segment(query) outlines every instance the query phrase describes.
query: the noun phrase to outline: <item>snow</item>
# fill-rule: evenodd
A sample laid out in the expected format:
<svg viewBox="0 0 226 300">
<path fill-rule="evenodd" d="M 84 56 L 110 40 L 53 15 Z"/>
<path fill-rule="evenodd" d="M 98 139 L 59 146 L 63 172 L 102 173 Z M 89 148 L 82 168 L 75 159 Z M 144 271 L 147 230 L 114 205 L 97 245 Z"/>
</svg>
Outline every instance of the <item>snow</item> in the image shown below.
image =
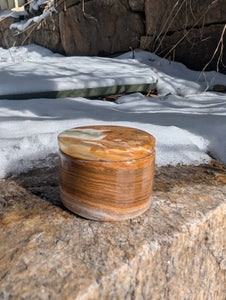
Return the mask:
<svg viewBox="0 0 226 300">
<path fill-rule="evenodd" d="M 20 31 L 24 31 L 27 27 L 33 23 L 38 23 L 45 19 L 47 17 L 54 13 L 57 13 L 56 9 L 54 7 L 54 1 L 50 0 L 51 1 L 45 0 L 39 0 L 37 1 L 31 1 L 29 8 L 29 11 L 38 10 L 40 5 L 45 4 L 46 6 L 46 7 L 45 11 L 41 14 L 37 16 L 35 16 L 26 20 L 22 20 L 18 22 L 16 22 L 10 25 L 10 29 L 16 29 Z M 27 12 L 24 12 L 24 14 L 27 14 Z M 15 17 L 18 17 L 18 15 L 15 15 Z"/>
<path fill-rule="evenodd" d="M 189 70 L 186 66 L 182 64 L 177 62 L 171 63 L 167 60 L 145 51 L 139 51 L 135 53 L 135 57 L 139 62 L 144 63 L 150 66 L 152 70 L 158 75 L 158 95 L 166 95 L 170 93 L 175 95 L 184 96 L 193 94 L 197 94 L 203 92 L 208 89 L 212 89 L 215 84 L 226 84 L 226 76 L 220 73 L 214 72 L 216 71 L 202 73 L 195 71 Z M 121 59 L 127 58 L 131 55 L 128 53 L 121 55 Z"/>
<path fill-rule="evenodd" d="M 4 49 L 0 47 L 0 63 L 6 62 L 7 63 L 17 63 L 28 62 L 29 60 L 34 61 L 42 59 L 46 57 L 56 56 L 61 57 L 61 55 L 52 53 L 53 52 L 49 50 L 40 46 L 32 44 L 32 45 L 22 47 L 18 48 L 15 47 L 7 49 Z M 2 71 L 5 65 L 1 64 L 0 67 L 1 65 L 0 71 Z M 11 64 L 6 64 L 6 69 L 8 65 L 9 67 L 10 65 Z"/>
<path fill-rule="evenodd" d="M 30 3 L 30 11 L 34 10 L 38 10 L 40 5 L 45 5 L 49 4 L 49 6 L 54 5 L 54 1 L 50 0 L 51 1 L 47 0 L 37 0 Z"/>
<path fill-rule="evenodd" d="M 91 57 L 85 62 L 82 57 L 65 57 L 55 54 L 44 48 L 34 45 L 15 49 L 0 49 L 0 84 L 8 75 L 10 69 L 14 70 L 12 74 L 18 81 L 21 70 L 27 66 L 27 70 L 34 82 L 38 75 L 43 76 L 40 66 L 45 70 L 45 66 L 53 64 L 54 70 L 61 74 L 61 79 L 65 76 L 65 82 L 68 81 L 69 68 L 73 65 L 75 60 L 81 59 L 81 70 L 91 66 L 95 71 L 98 66 L 101 84 L 101 70 L 106 73 L 107 60 L 111 62 L 109 66 L 113 80 L 117 78 L 136 78 L 136 71 L 139 65 L 141 70 L 147 68 L 154 72 L 158 78 L 158 97 L 146 97 L 139 93 L 122 96 L 115 103 L 101 100 L 90 100 L 82 98 L 11 100 L 0 100 L 0 177 L 2 178 L 11 174 L 16 174 L 35 167 L 50 166 L 56 162 L 58 150 L 57 135 L 61 132 L 72 127 L 94 125 L 119 125 L 139 128 L 152 134 L 156 139 L 156 162 L 158 166 L 183 164 L 187 165 L 191 164 L 197 165 L 211 161 L 210 154 L 226 164 L 226 94 L 217 93 L 205 90 L 212 89 L 214 84 L 226 84 L 226 76 L 215 72 L 207 72 L 203 74 L 187 69 L 184 65 L 177 63 L 172 64 L 150 53 L 142 51 L 135 52 L 135 59 L 131 60 L 131 52 L 125 54 L 114 59 Z M 37 85 L 27 85 L 27 92 L 42 88 L 36 80 Z M 11 87 L 17 92 L 18 83 L 10 81 Z M 137 68 L 128 67 L 129 61 L 133 61 Z M 117 73 L 120 60 L 124 67 Z M 28 68 L 33 64 L 38 67 L 35 71 Z M 83 81 L 88 87 L 90 83 L 85 76 Z M 69 87 L 73 83 L 66 82 Z M 96 76 L 95 86 L 98 82 Z M 4 81 L 8 87 L 9 82 Z"/>
<path fill-rule="evenodd" d="M 27 47 L 31 57 L 25 61 L 15 64 L 14 62 L 10 63 L 6 62 L 1 64 L 0 77 L 0 95 L 4 95 L 20 93 L 42 92 L 64 90 L 103 87 L 122 85 L 150 83 L 154 83 L 157 81 L 157 77 L 150 67 L 135 60 L 131 59 L 118 59 L 98 57 L 66 57 L 53 55 L 49 56 L 43 55 L 41 59 L 41 64 L 37 56 L 35 60 L 33 58 L 34 48 L 30 54 L 30 46 Z M 15 58 L 19 60 L 22 56 L 18 54 Z"/>
<path fill-rule="evenodd" d="M 57 12 L 54 7 L 51 7 L 44 12 L 41 15 L 30 18 L 27 20 L 23 20 L 19 22 L 13 23 L 10 25 L 10 29 L 16 29 L 20 31 L 24 31 L 27 27 L 33 23 L 38 23 L 43 20 L 50 15 Z"/>
<path fill-rule="evenodd" d="M 4 19 L 9 17 L 18 18 L 27 14 L 27 12 L 21 11 L 14 12 L 10 10 L 0 10 L 0 21 Z"/>
<path fill-rule="evenodd" d="M 38 23 L 53 13 L 57 13 L 56 9 L 54 7 L 54 1 L 52 0 L 39 0 L 35 1 L 29 1 L 29 9 L 30 11 L 34 10 L 34 11 L 39 9 L 39 6 L 45 4 L 47 8 L 41 15 L 30 18 L 26 20 L 21 20 L 10 25 L 10 29 L 16 29 L 20 31 L 22 31 L 26 29 L 32 23 Z M 11 17 L 18 19 L 22 17 L 22 16 L 26 16 L 27 14 L 26 10 L 18 11 L 4 10 L 0 10 L 0 21 L 6 18 Z"/>
</svg>

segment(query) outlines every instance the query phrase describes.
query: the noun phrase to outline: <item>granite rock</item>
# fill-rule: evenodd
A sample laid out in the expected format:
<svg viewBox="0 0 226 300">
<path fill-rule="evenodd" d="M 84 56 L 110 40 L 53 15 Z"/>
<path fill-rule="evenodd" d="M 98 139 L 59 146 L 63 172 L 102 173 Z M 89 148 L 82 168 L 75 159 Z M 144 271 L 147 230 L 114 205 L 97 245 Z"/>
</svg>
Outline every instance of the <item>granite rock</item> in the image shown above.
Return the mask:
<svg viewBox="0 0 226 300">
<path fill-rule="evenodd" d="M 15 22 L 20 21 L 17 19 L 12 17 L 8 17 L 4 19 L 1 19 L 0 26 L 0 47 L 8 48 L 7 47 L 7 42 L 5 33 L 8 29 L 9 30 L 10 25 L 14 23 Z"/>
<path fill-rule="evenodd" d="M 220 46 L 219 48 L 215 55 L 214 55 L 216 48 L 218 44 L 223 31 L 224 25 L 220 24 L 205 26 L 201 28 L 197 28 L 186 30 L 181 30 L 164 36 L 157 40 L 152 36 L 145 36 L 141 38 L 141 49 L 149 50 L 167 58 L 172 61 L 173 60 L 178 61 L 184 63 L 188 67 L 195 70 L 201 70 L 208 64 L 207 70 L 216 70 L 218 66 L 220 72 L 226 73 L 226 69 L 225 65 L 226 59 L 226 50 L 224 47 L 221 52 Z M 226 33 L 223 38 L 223 44 L 226 45 Z M 220 54 L 222 59 L 220 61 L 219 59 Z"/>
<path fill-rule="evenodd" d="M 113 6 L 112 1 L 108 1 L 103 5 L 102 1 L 91 1 L 86 3 L 85 4 L 84 12 L 81 5 L 76 5 L 59 12 L 59 19 L 61 38 L 63 47 L 67 55 L 104 55 L 124 51 L 128 51 L 130 47 L 135 48 L 139 46 L 139 37 L 144 34 L 144 26 L 142 17 L 138 14 L 129 11 L 124 3 L 126 1 L 115 1 Z"/>
<path fill-rule="evenodd" d="M 144 12 L 145 4 L 145 0 L 129 0 L 129 5 L 132 11 L 140 12 Z"/>
<path fill-rule="evenodd" d="M 226 22 L 226 1 L 222 0 L 215 1 L 209 0 L 190 0 L 180 1 L 174 0 L 166 1 L 162 0 L 158 1 L 150 0 L 146 0 L 145 4 L 146 26 L 146 37 L 141 37 L 141 48 L 155 52 L 162 57 L 181 62 L 190 68 L 196 70 L 202 70 L 208 64 L 207 70 L 217 70 L 224 73 L 226 72 L 225 64 L 226 58 L 226 52 L 225 47 L 219 47 L 217 53 L 215 53 L 218 44 L 223 31 L 224 26 Z M 222 45 L 225 45 L 225 34 Z"/>
<path fill-rule="evenodd" d="M 39 23 L 33 23 L 23 31 L 20 31 L 16 29 L 9 29 L 10 25 L 14 22 L 18 22 L 20 20 L 10 18 L 5 25 L 0 27 L 0 38 L 2 34 L 2 37 L 0 40 L 0 47 L 9 48 L 15 46 L 19 46 L 31 44 L 37 44 L 47 48 L 55 52 L 64 54 L 64 51 L 61 42 L 60 34 L 59 29 L 59 19 L 57 14 L 53 14 L 46 18 Z"/>
<path fill-rule="evenodd" d="M 203 25 L 220 24 L 225 23 L 226 19 L 226 4 L 225 0 L 211 1 L 213 0 L 187 0 L 183 1 L 171 0 L 167 1 L 163 0 L 156 1 L 154 0 L 146 0 L 145 3 L 146 25 L 146 31 L 148 35 L 160 35 L 166 32 L 173 32 L 181 30 L 190 28 L 194 25 L 197 29 L 197 26 L 202 27 Z"/>
<path fill-rule="evenodd" d="M 225 247 L 226 176 L 225 167 L 214 160 L 210 166 L 164 167 L 156 169 L 153 196 L 151 208 L 140 217 L 130 220 L 116 223 L 91 221 L 79 217 L 66 210 L 60 202 L 58 179 L 58 167 L 33 170 L 14 178 L 5 179 L 0 184 L 0 299 L 136 299 L 197 299 L 201 300 L 212 299 L 224 300 L 226 256 Z"/>
</svg>

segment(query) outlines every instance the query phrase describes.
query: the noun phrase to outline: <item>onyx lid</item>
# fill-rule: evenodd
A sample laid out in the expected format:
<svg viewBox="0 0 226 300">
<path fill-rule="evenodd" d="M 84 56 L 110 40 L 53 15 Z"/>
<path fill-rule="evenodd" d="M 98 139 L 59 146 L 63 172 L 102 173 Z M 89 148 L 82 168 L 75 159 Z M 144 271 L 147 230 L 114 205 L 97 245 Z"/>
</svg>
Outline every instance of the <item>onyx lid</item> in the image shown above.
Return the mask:
<svg viewBox="0 0 226 300">
<path fill-rule="evenodd" d="M 97 126 L 78 127 L 66 130 L 59 134 L 58 139 L 59 148 L 63 153 L 75 158 L 97 161 L 127 161 L 140 159 L 154 154 L 155 138 L 145 131 L 134 128 L 119 126 L 104 126 L 101 125 Z"/>
</svg>

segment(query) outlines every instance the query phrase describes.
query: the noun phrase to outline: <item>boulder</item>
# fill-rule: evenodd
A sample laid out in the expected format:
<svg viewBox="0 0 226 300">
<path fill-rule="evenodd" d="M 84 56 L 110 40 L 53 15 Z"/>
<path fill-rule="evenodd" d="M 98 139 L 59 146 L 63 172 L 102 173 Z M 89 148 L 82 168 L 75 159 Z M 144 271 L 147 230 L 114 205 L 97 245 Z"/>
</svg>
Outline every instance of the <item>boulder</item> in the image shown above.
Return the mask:
<svg viewBox="0 0 226 300">
<path fill-rule="evenodd" d="M 57 14 L 54 14 L 42 20 L 40 23 L 32 23 L 26 30 L 22 31 L 15 29 L 9 29 L 10 25 L 13 22 L 9 20 L 5 27 L 1 27 L 0 32 L 0 36 L 2 31 L 3 38 L 0 41 L 0 46 L 5 48 L 9 48 L 13 46 L 18 46 L 30 44 L 34 43 L 40 45 L 49 49 L 53 51 L 53 52 L 64 53 L 61 43 L 59 28 L 59 19 Z M 20 20 L 15 20 L 18 21 Z"/>
<path fill-rule="evenodd" d="M 132 11 L 143 12 L 144 12 L 145 2 L 144 0 L 129 0 L 129 5 Z"/>
<path fill-rule="evenodd" d="M 211 1 L 213 0 L 191 0 L 187 1 L 167 0 L 169 1 L 161 0 L 157 1 L 153 0 L 146 0 L 145 4 L 146 22 L 146 31 L 148 35 L 153 35 L 157 36 L 165 33 L 166 32 L 172 32 L 195 26 L 207 25 L 212 24 L 221 23 L 225 23 L 226 19 L 226 0 Z"/>
<path fill-rule="evenodd" d="M 59 12 L 63 10 L 64 11 L 65 11 L 69 8 L 82 2 L 80 1 L 82 0 L 55 0 L 54 2 L 54 6 L 57 11 Z M 84 0 L 84 3 L 88 1 L 86 0 Z"/>
<path fill-rule="evenodd" d="M 62 45 L 67 55 L 104 55 L 124 51 L 128 51 L 130 47 L 135 48 L 139 46 L 139 42 L 140 36 L 144 34 L 144 24 L 141 16 L 128 10 L 127 1 L 91 1 L 86 3 L 85 4 L 85 10 L 82 9 L 82 5 L 75 5 L 59 12 L 59 22 Z"/>
<path fill-rule="evenodd" d="M 141 48 L 146 50 L 155 51 L 157 48 L 157 54 L 164 56 L 168 59 L 178 61 L 184 63 L 188 67 L 195 70 L 201 70 L 208 64 L 207 70 L 212 70 L 217 69 L 217 64 L 220 54 L 220 46 L 216 54 L 212 60 L 212 56 L 213 56 L 223 31 L 224 25 L 212 25 L 196 29 L 177 31 L 169 35 L 167 35 L 157 41 L 152 37 L 142 37 L 141 42 Z M 226 60 L 226 49 L 224 46 L 222 53 L 222 60 L 219 60 L 219 69 L 222 73 L 226 72 L 225 64 Z M 226 34 L 224 34 L 223 42 L 226 46 Z M 179 44 L 178 41 L 182 41 Z"/>
<path fill-rule="evenodd" d="M 17 22 L 20 20 L 12 17 L 8 17 L 6 18 L 1 20 L 0 23 L 0 47 L 7 48 L 7 43 L 8 45 L 7 41 L 6 34 L 5 34 L 7 30 L 9 30 L 10 25 L 15 22 Z"/>
</svg>

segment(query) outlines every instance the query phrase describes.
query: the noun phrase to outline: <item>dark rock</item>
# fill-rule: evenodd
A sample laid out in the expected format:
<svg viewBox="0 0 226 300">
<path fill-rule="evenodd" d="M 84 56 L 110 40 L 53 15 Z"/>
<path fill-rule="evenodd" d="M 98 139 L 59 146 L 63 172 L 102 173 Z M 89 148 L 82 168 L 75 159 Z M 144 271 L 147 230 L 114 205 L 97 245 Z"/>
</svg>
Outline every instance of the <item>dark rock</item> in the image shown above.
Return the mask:
<svg viewBox="0 0 226 300">
<path fill-rule="evenodd" d="M 143 0 L 129 0 L 129 5 L 132 11 L 135 11 L 144 12 L 145 5 L 145 1 Z"/>
<path fill-rule="evenodd" d="M 222 55 L 222 59 L 218 60 L 220 53 L 220 46 L 219 48 L 213 59 L 212 59 L 222 33 L 226 19 L 226 1 L 222 0 L 215 1 L 209 0 L 200 0 L 180 1 L 172 0 L 166 1 L 162 0 L 158 1 L 150 0 L 145 1 L 146 23 L 146 29 L 147 37 L 142 37 L 141 42 L 141 48 L 149 50 L 169 59 L 181 62 L 188 66 L 190 69 L 201 70 L 206 67 L 206 70 L 218 70 L 222 72 L 226 72 L 225 66 L 226 62 L 226 46 L 223 47 Z M 224 33 L 224 45 L 226 40 L 226 36 Z"/>
<path fill-rule="evenodd" d="M 224 85 L 220 85 L 216 84 L 218 85 L 214 85 L 213 90 L 216 92 L 226 93 L 226 86 Z"/>
<path fill-rule="evenodd" d="M 184 63 L 188 67 L 195 70 L 201 70 L 208 64 L 207 70 L 216 70 L 217 68 L 218 59 L 220 54 L 220 47 L 213 59 L 212 58 L 216 49 L 222 33 L 224 25 L 211 25 L 209 26 L 203 27 L 196 29 L 178 31 L 172 34 L 164 36 L 157 41 L 152 37 L 142 37 L 141 42 L 142 40 L 141 48 L 146 50 L 155 51 L 161 56 L 166 56 L 166 58 Z M 226 47 L 224 47 L 222 54 L 222 60 L 219 61 L 219 71 L 225 73 L 226 71 L 225 67 L 226 63 Z M 224 45 L 226 45 L 226 35 L 225 33 L 223 40 Z"/>
<path fill-rule="evenodd" d="M 146 0 L 145 4 L 146 20 L 146 30 L 148 35 L 161 35 L 167 32 L 174 32 L 180 30 L 191 28 L 193 26 L 198 26 L 207 25 L 226 22 L 226 0 L 219 0 L 215 1 L 209 0 L 191 0 L 187 1 L 167 0 L 169 1 L 161 0 L 158 1 L 154 0 Z"/>
<path fill-rule="evenodd" d="M 65 11 L 69 8 L 73 6 L 77 6 L 77 5 L 81 4 L 81 8 L 84 4 L 84 10 L 86 10 L 88 2 L 91 3 L 100 10 L 103 8 L 109 8 L 113 11 L 117 13 L 124 12 L 124 13 L 130 10 L 130 6 L 127 0 L 83 0 L 56 0 L 55 3 L 55 7 L 59 13 L 61 10 Z M 139 2 L 139 0 L 134 2 Z"/>
<path fill-rule="evenodd" d="M 57 14 L 53 14 L 40 22 L 41 23 L 31 23 L 31 25 L 23 31 L 20 31 L 16 29 L 9 29 L 10 25 L 4 28 L 3 30 L 1 26 L 0 35 L 2 30 L 5 31 L 1 34 L 5 37 L 0 41 L 0 46 L 5 48 L 9 48 L 13 46 L 20 46 L 34 43 L 40 45 L 49 49 L 54 52 L 63 53 L 64 51 L 62 47 L 61 42 L 59 28 L 59 19 Z"/>
<path fill-rule="evenodd" d="M 8 17 L 6 18 L 1 20 L 0 23 L 0 47 L 7 48 L 8 48 L 8 42 L 7 44 L 6 34 L 5 34 L 8 29 L 9 31 L 9 28 L 12 23 L 19 22 L 19 19 L 14 18 L 10 17 Z"/>
<path fill-rule="evenodd" d="M 128 12 L 126 4 L 122 1 L 114 1 L 114 5 L 110 5 L 113 1 L 105 1 L 105 5 L 101 5 L 101 2 L 92 1 L 85 3 L 85 10 L 83 13 L 81 5 L 74 6 L 59 13 L 61 38 L 63 47 L 67 55 L 100 55 L 113 53 L 123 51 L 128 51 L 130 47 L 135 48 L 139 46 L 139 41 L 140 37 L 144 32 L 144 26 L 142 18 L 139 14 Z"/>
<path fill-rule="evenodd" d="M 54 0 L 54 5 L 55 9 L 59 12 L 63 10 L 64 11 L 65 11 L 69 8 L 82 2 L 80 1 L 82 0 L 56 0 L 55 2 Z M 86 2 L 85 0 L 84 4 Z"/>
</svg>

